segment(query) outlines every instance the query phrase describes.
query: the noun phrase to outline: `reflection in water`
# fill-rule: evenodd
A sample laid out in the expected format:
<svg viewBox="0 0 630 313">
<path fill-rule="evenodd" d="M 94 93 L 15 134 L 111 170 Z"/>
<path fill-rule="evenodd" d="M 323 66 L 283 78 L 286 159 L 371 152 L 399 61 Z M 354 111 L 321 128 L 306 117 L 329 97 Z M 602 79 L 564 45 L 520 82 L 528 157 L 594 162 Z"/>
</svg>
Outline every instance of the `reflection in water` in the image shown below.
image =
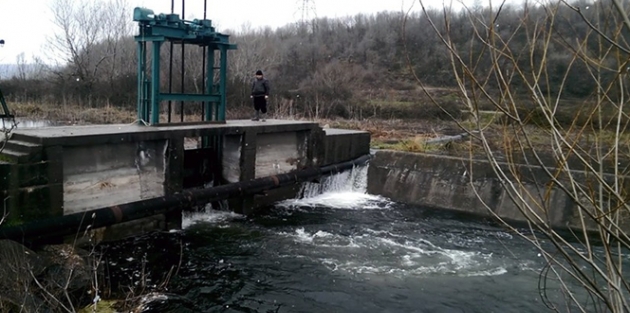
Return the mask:
<svg viewBox="0 0 630 313">
<path fill-rule="evenodd" d="M 39 128 L 53 126 L 56 124 L 51 121 L 47 120 L 36 120 L 19 118 L 15 118 L 15 120 L 7 119 L 0 119 L 0 142 L 4 142 L 6 138 L 6 134 L 11 132 L 15 130 Z"/>
<path fill-rule="evenodd" d="M 39 128 L 43 127 L 54 126 L 54 122 L 53 124 L 52 121 L 46 120 L 36 120 L 26 119 L 16 118 L 15 121 L 17 124 L 17 128 L 19 129 L 32 128 Z M 9 125 L 7 122 L 7 126 Z"/>
<path fill-rule="evenodd" d="M 15 120 L 8 119 L 0 119 L 0 129 L 6 130 L 11 128 L 13 126 L 18 129 L 40 128 L 43 127 L 53 126 L 55 125 L 52 121 L 46 120 L 38 120 L 19 118 L 15 118 Z"/>
</svg>

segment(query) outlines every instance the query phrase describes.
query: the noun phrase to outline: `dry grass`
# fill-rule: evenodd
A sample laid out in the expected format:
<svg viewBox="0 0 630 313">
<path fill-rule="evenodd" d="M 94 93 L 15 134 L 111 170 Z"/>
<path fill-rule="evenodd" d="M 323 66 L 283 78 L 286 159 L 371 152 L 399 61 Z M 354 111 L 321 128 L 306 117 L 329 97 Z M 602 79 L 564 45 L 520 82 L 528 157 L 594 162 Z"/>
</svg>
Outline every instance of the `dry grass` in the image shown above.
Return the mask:
<svg viewBox="0 0 630 313">
<path fill-rule="evenodd" d="M 443 136 L 458 134 L 462 132 L 458 125 L 454 122 L 445 121 L 386 119 L 365 119 L 361 120 L 335 119 L 322 119 L 317 121 L 320 125 L 335 128 L 353 129 L 368 131 L 372 137 L 372 147 L 382 149 L 389 149 L 413 152 L 453 153 L 462 154 L 467 153 L 469 148 L 467 145 L 455 144 L 447 146 L 440 144 L 425 145 L 426 140 Z M 19 118 L 37 120 L 49 120 L 62 125 L 105 124 L 131 123 L 136 121 L 136 112 L 113 107 L 93 108 L 88 108 L 77 105 L 60 106 L 43 103 L 11 103 L 11 108 Z M 225 113 L 228 119 L 242 119 L 251 117 L 251 109 L 241 107 L 229 110 Z M 185 115 L 185 122 L 195 122 L 201 120 L 201 113 Z M 301 118 L 283 116 L 270 111 L 270 117 L 281 119 L 291 119 L 306 120 Z M 180 114 L 172 114 L 171 121 L 175 123 L 180 121 Z M 160 122 L 167 122 L 167 115 L 161 113 Z"/>
<path fill-rule="evenodd" d="M 42 120 L 48 120 L 56 123 L 72 125 L 75 124 L 101 124 L 124 123 L 132 123 L 135 119 L 135 112 L 130 111 L 114 107 L 90 108 L 77 105 L 62 105 L 62 106 L 43 103 L 24 102 L 10 103 L 10 108 L 16 116 L 23 119 Z"/>
<path fill-rule="evenodd" d="M 17 117 L 29 120 L 48 120 L 57 124 L 66 125 L 99 124 L 121 124 L 132 123 L 137 120 L 136 111 L 117 107 L 110 106 L 95 108 L 87 107 L 75 104 L 67 105 L 57 105 L 46 103 L 20 102 L 14 102 L 9 105 L 11 109 Z M 201 121 L 201 112 L 196 113 L 187 113 L 184 117 L 184 122 L 196 122 Z M 240 110 L 226 112 L 229 119 L 242 118 L 247 113 Z M 173 110 L 171 117 L 171 122 L 175 123 L 180 121 L 180 114 Z M 160 115 L 160 122 L 164 123 L 168 122 L 168 116 L 166 109 Z"/>
<path fill-rule="evenodd" d="M 353 129 L 367 131 L 372 135 L 372 148 L 417 152 L 444 154 L 460 156 L 483 155 L 483 150 L 475 139 L 441 144 L 426 145 L 426 140 L 439 137 L 459 134 L 465 132 L 465 129 L 475 129 L 473 122 L 464 118 L 458 123 L 454 121 L 430 120 L 374 119 L 321 119 L 317 121 L 320 125 L 335 128 Z M 61 106 L 42 103 L 29 103 L 11 103 L 11 108 L 17 116 L 23 119 L 42 120 L 49 120 L 62 125 L 103 124 L 131 123 L 136 121 L 136 112 L 114 107 L 88 108 L 76 105 Z M 481 122 L 488 130 L 485 134 L 489 137 L 492 145 L 507 154 L 518 151 L 514 136 L 507 136 L 506 126 L 500 116 L 491 111 L 482 115 Z M 524 128 L 533 144 L 543 151 L 551 149 L 548 130 L 531 125 Z M 226 113 L 228 119 L 238 119 L 249 118 L 252 113 L 249 108 L 242 108 L 229 109 Z M 602 141 L 609 137 L 608 144 L 613 144 L 614 134 L 610 131 L 604 131 L 596 136 Z M 185 122 L 201 121 L 200 113 L 185 115 Z M 270 112 L 270 118 L 303 120 L 302 118 L 288 117 L 278 113 Z M 591 140 L 596 134 L 583 134 L 579 139 L 584 141 Z M 630 146 L 630 134 L 623 136 L 622 144 Z M 178 114 L 172 114 L 172 122 L 179 122 L 180 118 Z M 166 114 L 161 114 L 161 122 L 167 122 Z"/>
</svg>

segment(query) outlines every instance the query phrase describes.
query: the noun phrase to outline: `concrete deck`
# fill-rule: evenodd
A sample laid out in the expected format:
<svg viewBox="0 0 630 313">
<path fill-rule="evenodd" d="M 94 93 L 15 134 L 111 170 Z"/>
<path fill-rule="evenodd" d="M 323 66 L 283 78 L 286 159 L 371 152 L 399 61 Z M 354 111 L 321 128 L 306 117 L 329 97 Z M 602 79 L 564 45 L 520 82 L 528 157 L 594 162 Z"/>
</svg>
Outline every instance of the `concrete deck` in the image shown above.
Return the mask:
<svg viewBox="0 0 630 313">
<path fill-rule="evenodd" d="M 265 122 L 246 120 L 230 120 L 225 123 L 204 124 L 200 123 L 192 124 L 160 126 L 147 126 L 132 124 L 89 125 L 79 126 L 55 126 L 27 129 L 16 129 L 12 135 L 12 139 L 40 144 L 45 146 L 54 145 L 62 145 L 66 146 L 92 144 L 117 143 L 128 141 L 147 140 L 156 140 L 174 136 L 187 137 L 197 137 L 218 134 L 241 134 L 245 128 L 257 127 L 257 133 L 269 133 L 281 131 L 290 131 L 309 130 L 319 125 L 315 122 L 283 120 L 269 120 Z"/>
<path fill-rule="evenodd" d="M 334 135 L 332 136 L 339 135 L 344 135 L 363 134 L 368 134 L 368 132 L 367 131 L 355 130 L 344 129 L 332 128 L 325 128 L 323 129 L 327 135 Z"/>
<path fill-rule="evenodd" d="M 69 126 L 59 126 L 19 129 L 14 132 L 0 155 L 7 163 L 0 162 L 0 189 L 8 200 L 8 223 L 21 223 L 82 212 L 89 210 L 173 195 L 185 190 L 220 184 L 244 182 L 257 178 L 285 174 L 298 170 L 345 162 L 369 153 L 370 137 L 369 132 L 328 128 L 322 129 L 318 123 L 309 121 L 271 120 L 260 122 L 248 120 L 231 120 L 224 123 L 193 123 L 150 126 L 132 124 Z M 278 201 L 297 197 L 301 185 L 293 184 L 258 194 L 251 194 L 229 199 L 230 210 L 246 214 Z M 165 230 L 181 227 L 181 214 L 176 211 L 135 222 L 121 224 L 107 230 L 113 237 L 145 232 L 149 229 Z M 199 146 L 199 139 L 208 136 L 209 146 Z"/>
</svg>

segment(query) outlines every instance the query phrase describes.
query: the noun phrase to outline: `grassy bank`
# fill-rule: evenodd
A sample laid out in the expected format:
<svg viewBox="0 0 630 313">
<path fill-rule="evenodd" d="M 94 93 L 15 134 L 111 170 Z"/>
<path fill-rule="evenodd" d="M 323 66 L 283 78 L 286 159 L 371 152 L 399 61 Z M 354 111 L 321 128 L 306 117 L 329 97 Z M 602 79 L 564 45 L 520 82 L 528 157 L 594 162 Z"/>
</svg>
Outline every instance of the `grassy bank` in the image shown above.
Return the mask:
<svg viewBox="0 0 630 313">
<path fill-rule="evenodd" d="M 457 120 L 425 117 L 400 119 L 369 118 L 365 119 L 321 119 L 315 120 L 323 127 L 340 128 L 361 130 L 370 132 L 372 139 L 371 145 L 375 149 L 388 149 L 411 152 L 419 152 L 466 157 L 470 156 L 485 157 L 481 140 L 472 136 L 464 140 L 428 144 L 427 141 L 436 138 L 461 134 L 476 129 L 476 125 L 463 113 Z M 36 120 L 48 120 L 61 125 L 112 124 L 127 124 L 136 121 L 136 112 L 115 107 L 88 108 L 76 105 L 56 105 L 33 103 L 11 103 L 11 108 L 18 118 Z M 526 149 L 550 155 L 553 147 L 550 130 L 531 123 L 522 128 L 519 139 L 514 130 L 505 120 L 502 115 L 492 111 L 483 112 L 481 122 L 485 130 L 484 134 L 490 147 L 499 159 L 509 160 L 513 155 L 522 154 L 522 150 L 518 141 L 523 139 L 525 133 L 532 147 Z M 615 142 L 615 130 L 607 129 L 599 131 L 586 129 L 582 131 L 567 132 L 566 139 L 572 142 L 578 142 L 583 147 L 613 147 L 616 143 L 620 148 L 630 151 L 630 135 L 622 134 L 619 143 Z M 249 108 L 228 108 L 226 114 L 228 119 L 238 119 L 249 118 L 252 112 Z M 298 120 L 308 120 L 297 116 L 288 116 L 272 109 L 270 118 Z M 200 113 L 185 115 L 185 121 L 200 121 Z M 179 115 L 172 114 L 173 121 L 179 122 Z M 160 116 L 163 122 L 168 121 L 165 113 Z"/>
<path fill-rule="evenodd" d="M 132 123 L 135 119 L 135 112 L 110 106 L 99 108 L 93 108 L 76 105 L 57 105 L 27 102 L 11 102 L 10 109 L 19 119 L 36 120 L 46 120 L 63 125 L 107 124 L 120 123 Z"/>
<path fill-rule="evenodd" d="M 444 120 L 436 118 L 429 120 L 426 116 L 418 119 L 384 119 L 380 118 L 360 119 L 318 119 L 317 122 L 324 127 L 351 129 L 361 130 L 370 132 L 372 139 L 372 147 L 376 149 L 390 149 L 403 151 L 447 154 L 454 155 L 468 155 L 471 150 L 481 152 L 481 147 L 469 141 L 456 142 L 441 144 L 426 144 L 427 140 L 444 136 L 460 134 L 465 131 L 454 121 Z M 136 112 L 111 106 L 98 108 L 94 108 L 75 105 L 54 105 L 43 103 L 20 102 L 11 104 L 11 109 L 18 118 L 30 120 L 47 120 L 59 125 L 119 124 L 133 123 L 136 119 Z M 228 119 L 235 119 L 248 118 L 252 112 L 246 108 L 232 108 L 226 112 Z M 278 112 L 270 112 L 271 118 L 301 120 L 307 120 L 298 116 L 286 116 Z M 184 121 L 200 121 L 200 114 L 187 114 Z M 166 114 L 161 114 L 161 121 L 166 122 L 167 118 Z M 171 117 L 175 121 L 179 121 L 179 115 L 175 114 Z"/>
</svg>

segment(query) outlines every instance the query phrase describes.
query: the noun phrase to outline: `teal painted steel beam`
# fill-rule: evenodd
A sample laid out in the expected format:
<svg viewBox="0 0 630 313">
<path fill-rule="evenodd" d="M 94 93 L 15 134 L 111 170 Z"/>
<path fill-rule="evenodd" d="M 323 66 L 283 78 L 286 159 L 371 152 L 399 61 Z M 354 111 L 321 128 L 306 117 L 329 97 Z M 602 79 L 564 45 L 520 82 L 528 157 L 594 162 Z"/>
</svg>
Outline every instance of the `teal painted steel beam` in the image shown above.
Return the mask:
<svg viewBox="0 0 630 313">
<path fill-rule="evenodd" d="M 151 81 L 147 79 L 146 78 L 143 85 L 144 91 L 143 90 L 145 97 L 143 103 L 142 120 L 141 122 L 143 125 L 149 122 L 149 112 L 150 98 L 149 96 L 151 92 Z"/>
<path fill-rule="evenodd" d="M 142 121 L 145 119 L 144 112 L 145 100 L 147 95 L 145 91 L 145 87 L 146 63 L 146 55 L 145 51 L 146 47 L 146 42 L 138 42 L 137 47 L 138 60 L 137 65 L 138 65 L 137 86 L 137 115 L 138 123 L 142 125 Z"/>
<path fill-rule="evenodd" d="M 204 102 L 204 121 L 225 121 L 227 98 L 226 94 L 227 78 L 227 51 L 236 49 L 237 45 L 229 43 L 229 35 L 217 33 L 210 19 L 187 21 L 182 19 L 176 14 L 155 14 L 152 10 L 143 8 L 134 8 L 133 20 L 139 23 L 139 35 L 133 37 L 138 44 L 138 120 L 149 121 L 151 125 L 159 124 L 160 103 L 164 100 Z M 167 41 L 182 44 L 190 44 L 207 47 L 207 74 L 203 94 L 160 94 L 160 47 L 162 43 Z M 146 42 L 152 42 L 153 46 L 151 68 L 151 80 L 146 79 L 148 71 L 148 65 L 146 59 Z M 216 72 L 214 67 L 216 50 L 220 51 L 219 82 L 215 84 L 214 76 Z"/>
<path fill-rule="evenodd" d="M 164 36 L 154 36 L 141 35 L 137 36 L 134 36 L 134 40 L 137 42 L 148 42 L 163 41 L 167 41 L 167 38 Z"/>
<path fill-rule="evenodd" d="M 208 47 L 206 51 L 206 57 L 207 61 L 206 66 L 206 70 L 205 93 L 210 94 L 215 94 L 214 85 L 214 74 L 215 52 L 214 48 Z M 218 114 L 213 118 L 213 108 L 215 104 L 221 99 L 219 94 L 214 101 L 209 101 L 205 102 L 204 106 L 205 112 L 204 121 L 208 122 L 211 121 L 217 121 Z M 202 147 L 207 148 L 214 147 L 216 143 L 218 136 L 214 136 L 210 137 L 207 136 L 202 138 Z M 215 153 L 219 155 L 220 151 L 215 149 Z M 218 156 L 217 160 L 221 158 Z"/>
<path fill-rule="evenodd" d="M 155 125 L 159 123 L 160 101 L 160 48 L 162 42 L 158 41 L 152 43 L 153 52 L 152 55 L 152 67 L 151 72 L 152 76 L 151 85 L 152 85 L 151 90 L 151 120 L 150 124 Z"/>
<path fill-rule="evenodd" d="M 141 62 L 142 56 L 142 47 L 143 43 L 138 41 L 137 46 L 137 119 L 139 124 L 142 117 L 141 113 L 142 111 L 142 91 L 143 75 L 142 60 Z"/>
<path fill-rule="evenodd" d="M 213 88 L 214 82 L 214 65 L 215 59 L 214 57 L 215 53 L 215 49 L 207 49 L 206 77 L 205 94 L 213 94 L 214 92 Z M 220 95 L 216 100 L 212 101 L 205 102 L 205 121 L 213 121 L 213 109 L 214 103 L 220 101 Z M 214 119 L 217 120 L 217 118 Z"/>
<path fill-rule="evenodd" d="M 221 121 L 225 121 L 225 115 L 227 100 L 226 88 L 227 84 L 226 85 L 227 79 L 227 47 L 224 46 L 220 46 L 220 76 L 219 87 L 220 91 L 221 99 L 217 113 L 217 120 Z"/>
<path fill-rule="evenodd" d="M 219 95 L 195 94 L 167 93 L 158 94 L 160 101 L 165 101 L 169 100 L 174 101 L 182 101 L 201 102 L 205 101 L 210 102 L 217 102 L 221 99 Z"/>
</svg>

